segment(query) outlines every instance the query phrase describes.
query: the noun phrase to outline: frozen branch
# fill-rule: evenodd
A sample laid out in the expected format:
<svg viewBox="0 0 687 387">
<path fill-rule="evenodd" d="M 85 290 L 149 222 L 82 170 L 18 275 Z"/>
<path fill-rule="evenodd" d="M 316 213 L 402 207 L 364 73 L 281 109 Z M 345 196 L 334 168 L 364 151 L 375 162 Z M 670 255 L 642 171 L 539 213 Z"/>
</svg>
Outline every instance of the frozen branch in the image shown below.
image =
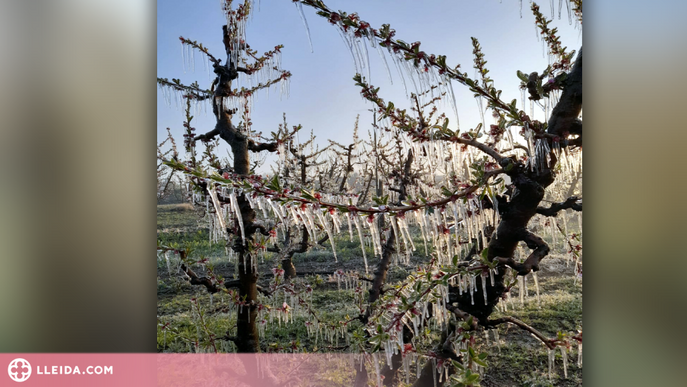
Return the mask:
<svg viewBox="0 0 687 387">
<path fill-rule="evenodd" d="M 582 108 L 582 48 L 580 48 L 575 62 L 570 72 L 564 82 L 563 89 L 559 102 L 554 108 L 549 119 L 547 132 L 561 138 L 566 138 L 570 134 L 577 134 L 579 137 L 570 141 L 571 145 L 582 145 L 582 121 L 578 118 Z"/>
<path fill-rule="evenodd" d="M 190 285 L 201 285 L 205 286 L 209 293 L 213 294 L 219 292 L 219 288 L 213 282 L 210 278 L 204 276 L 200 277 L 187 266 L 183 263 L 181 266 L 182 271 L 190 278 Z"/>
<path fill-rule="evenodd" d="M 241 284 L 239 279 L 235 279 L 237 280 L 227 281 L 223 284 L 227 289 L 236 288 L 240 288 Z M 255 285 L 257 286 L 257 290 L 266 296 L 270 296 L 271 294 L 270 292 L 263 288 L 259 285 Z"/>
<path fill-rule="evenodd" d="M 573 196 L 563 202 L 557 203 L 552 203 L 549 208 L 539 207 L 537 209 L 537 213 L 549 217 L 556 216 L 559 211 L 567 209 L 572 209 L 576 211 L 582 211 L 582 206 L 581 199 Z"/>
<path fill-rule="evenodd" d="M 525 242 L 529 248 L 534 250 L 523 263 L 518 263 L 511 257 L 505 258 L 501 257 L 495 258 L 500 262 L 512 268 L 518 272 L 518 275 L 524 276 L 533 271 L 539 271 L 539 263 L 541 259 L 547 255 L 550 250 L 549 246 L 543 239 L 528 231 L 522 230 L 520 240 Z"/>
<path fill-rule="evenodd" d="M 505 316 L 500 318 L 487 320 L 483 325 L 486 326 L 496 326 L 505 323 L 510 323 L 519 327 L 531 333 L 549 348 L 554 350 L 555 346 L 555 339 L 548 338 L 540 332 L 534 328 L 527 324 L 513 317 L 509 316 Z"/>
</svg>

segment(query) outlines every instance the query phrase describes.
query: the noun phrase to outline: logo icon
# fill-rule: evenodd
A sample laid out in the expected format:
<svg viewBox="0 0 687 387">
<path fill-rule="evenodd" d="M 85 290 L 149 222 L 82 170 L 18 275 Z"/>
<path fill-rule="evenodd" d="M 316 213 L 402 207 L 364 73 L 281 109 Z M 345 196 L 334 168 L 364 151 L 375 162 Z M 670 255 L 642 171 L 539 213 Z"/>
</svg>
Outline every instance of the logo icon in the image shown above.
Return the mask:
<svg viewBox="0 0 687 387">
<path fill-rule="evenodd" d="M 32 368 L 30 364 L 26 359 L 18 358 L 9 363 L 8 369 L 8 373 L 11 379 L 17 382 L 23 382 L 27 380 L 30 376 L 32 372 Z"/>
</svg>

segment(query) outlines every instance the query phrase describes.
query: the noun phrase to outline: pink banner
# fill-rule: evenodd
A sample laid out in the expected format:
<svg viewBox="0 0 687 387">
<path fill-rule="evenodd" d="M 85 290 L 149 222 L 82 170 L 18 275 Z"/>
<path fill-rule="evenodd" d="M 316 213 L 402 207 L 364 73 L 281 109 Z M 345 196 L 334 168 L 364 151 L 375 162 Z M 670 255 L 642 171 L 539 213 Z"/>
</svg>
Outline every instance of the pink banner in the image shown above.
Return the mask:
<svg viewBox="0 0 687 387">
<path fill-rule="evenodd" d="M 230 386 L 276 386 L 285 384 L 315 386 L 351 386 L 355 377 L 354 359 L 360 355 L 318 354 L 93 354 L 20 354 L 0 354 L 0 363 L 4 370 L 0 378 L 0 386 L 67 386 L 71 387 L 88 386 L 123 386 L 127 387 L 148 386 L 183 386 L 196 385 L 211 386 L 215 385 Z"/>
</svg>

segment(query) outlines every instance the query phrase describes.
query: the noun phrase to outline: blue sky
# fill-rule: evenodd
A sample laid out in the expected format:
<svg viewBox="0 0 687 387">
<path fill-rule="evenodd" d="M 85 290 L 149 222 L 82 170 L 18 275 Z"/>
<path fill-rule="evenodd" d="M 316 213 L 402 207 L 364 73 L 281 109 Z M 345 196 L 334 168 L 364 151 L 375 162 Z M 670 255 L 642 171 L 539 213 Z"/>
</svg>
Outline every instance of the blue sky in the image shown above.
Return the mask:
<svg viewBox="0 0 687 387">
<path fill-rule="evenodd" d="M 314 52 L 311 52 L 306 31 L 295 5 L 289 0 L 255 0 L 255 11 L 247 29 L 247 42 L 261 53 L 283 43 L 282 68 L 292 72 L 289 98 L 280 98 L 278 88 L 271 89 L 268 97 L 264 91 L 255 99 L 252 117 L 255 130 L 265 133 L 276 130 L 285 111 L 289 125 L 303 124 L 301 138 L 312 129 L 322 145 L 328 138 L 343 143 L 350 143 L 356 115 L 360 114 L 361 137 L 366 138 L 372 117 L 370 104 L 362 99 L 352 79 L 356 71 L 352 58 L 335 27 L 307 7 L 302 7 L 309 26 Z M 409 42 L 422 41 L 421 49 L 430 54 L 446 55 L 449 66 L 461 64 L 461 68 L 473 77 L 471 36 L 478 37 L 496 88 L 503 90 L 503 100 L 521 99 L 516 71 L 542 71 L 548 63 L 539 40 L 528 1 L 523 1 L 521 18 L 519 1 L 510 0 L 452 1 L 402 0 L 326 0 L 330 9 L 357 13 L 375 29 L 386 23 L 396 30 L 396 38 Z M 216 56 L 222 58 L 221 27 L 226 22 L 218 0 L 184 1 L 157 1 L 157 69 L 159 77 L 179 78 L 186 84 L 196 80 L 204 87 L 209 87 L 211 81 L 204 67 L 201 54 L 195 54 L 195 72 L 184 70 L 179 35 L 202 43 Z M 371 84 L 381 88 L 380 95 L 398 106 L 409 106 L 402 82 L 391 60 L 387 57 L 393 83 L 389 83 L 384 63 L 375 50 L 368 45 L 371 67 Z M 158 138 L 162 138 L 168 126 L 181 142 L 183 111 L 173 103 L 169 107 L 158 89 Z M 475 99 L 466 88 L 454 83 L 461 130 L 475 127 L 481 120 Z M 564 46 L 577 50 L 583 44 L 580 30 L 569 24 L 564 4 L 562 19 L 558 20 L 558 1 L 539 2 L 544 16 L 551 17 L 550 3 L 555 3 L 555 27 L 559 28 Z M 199 134 L 210 130 L 215 126 L 211 110 L 197 115 L 193 122 Z M 453 111 L 449 104 L 441 105 L 454 126 L 455 122 Z"/>
</svg>

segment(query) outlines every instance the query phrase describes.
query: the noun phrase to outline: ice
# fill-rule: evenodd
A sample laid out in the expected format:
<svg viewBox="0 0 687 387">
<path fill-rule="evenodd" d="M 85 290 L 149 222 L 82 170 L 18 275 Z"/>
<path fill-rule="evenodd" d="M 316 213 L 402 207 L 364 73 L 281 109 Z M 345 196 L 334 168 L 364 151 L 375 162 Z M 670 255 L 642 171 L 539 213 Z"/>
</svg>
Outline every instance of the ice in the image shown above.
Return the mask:
<svg viewBox="0 0 687 387">
<path fill-rule="evenodd" d="M 482 96 L 476 96 L 475 99 L 477 103 L 481 119 L 482 126 L 482 130 L 486 131 L 487 126 L 486 124 L 484 112 L 483 101 Z"/>
<path fill-rule="evenodd" d="M 563 363 L 564 377 L 565 378 L 567 379 L 567 364 L 568 366 L 567 357 L 567 348 L 566 346 L 562 346 L 560 347 L 561 351 L 561 354 Z"/>
<path fill-rule="evenodd" d="M 424 222 L 425 218 L 421 216 L 417 215 L 417 221 L 420 227 L 421 234 L 423 238 L 424 247 L 425 251 L 425 255 L 428 256 L 427 239 L 426 227 L 424 226 Z"/>
<path fill-rule="evenodd" d="M 399 61 L 404 61 L 404 59 L 393 53 L 392 52 L 390 47 L 387 47 L 389 53 L 402 81 L 402 82 L 406 96 L 409 96 L 407 86 L 403 72 L 399 64 Z"/>
<path fill-rule="evenodd" d="M 421 370 L 420 357 L 418 356 L 415 357 L 416 369 L 416 377 L 419 378 L 421 374 Z"/>
<path fill-rule="evenodd" d="M 538 305 L 541 306 L 540 293 L 537 274 L 536 272 L 532 272 L 532 274 L 534 281 L 536 290 L 537 300 Z"/>
<path fill-rule="evenodd" d="M 433 377 L 434 387 L 437 387 L 437 372 L 432 371 L 434 372 L 432 372 Z M 435 370 L 437 369 L 436 358 L 432 358 L 432 360 L 431 360 L 433 364 L 433 370 Z"/>
<path fill-rule="evenodd" d="M 469 287 L 469 291 L 471 299 L 471 305 L 474 305 L 474 294 L 475 276 L 473 275 L 469 275 L 469 280 L 470 282 Z"/>
<path fill-rule="evenodd" d="M 304 221 L 304 223 L 309 230 L 311 236 L 313 240 L 317 240 L 318 238 L 316 231 L 316 228 L 314 224 L 314 220 L 312 216 L 312 206 L 307 206 L 303 209 L 298 210 L 301 216 Z"/>
<path fill-rule="evenodd" d="M 483 272 L 481 275 L 481 281 L 483 293 L 484 300 L 484 304 L 487 305 L 488 304 L 487 289 L 486 275 Z"/>
<path fill-rule="evenodd" d="M 187 63 L 186 52 L 186 46 L 183 41 L 180 40 L 181 51 L 182 57 L 182 67 L 185 74 L 186 72 Z"/>
<path fill-rule="evenodd" d="M 353 215 L 354 217 L 354 221 L 357 229 L 363 256 L 365 268 L 365 272 L 367 275 L 369 271 L 368 268 L 368 264 L 365 251 L 365 245 L 362 233 L 362 226 L 360 225 L 360 221 L 359 216 Z"/>
<path fill-rule="evenodd" d="M 338 32 L 345 44 L 348 49 L 349 52 L 354 63 L 356 73 L 361 73 L 361 71 L 358 67 L 358 62 L 355 55 L 354 51 L 353 44 L 350 40 L 349 36 L 343 31 L 341 29 L 337 29 Z"/>
<path fill-rule="evenodd" d="M 390 221 L 395 238 L 395 246 L 396 254 L 397 258 L 401 254 L 400 243 L 399 241 L 403 239 L 403 237 L 399 232 L 399 228 L 397 222 L 397 217 L 392 217 L 391 216 Z"/>
<path fill-rule="evenodd" d="M 230 203 L 237 219 L 237 221 L 239 224 L 241 235 L 243 245 L 244 243 L 245 245 L 245 236 L 244 227 L 243 223 L 240 209 L 237 200 L 236 195 L 236 191 L 232 191 L 229 196 L 230 196 Z"/>
<path fill-rule="evenodd" d="M 335 260 L 335 262 L 339 262 L 338 261 L 336 253 L 336 249 L 331 227 L 328 222 L 327 223 L 321 213 L 318 210 L 317 215 L 318 219 L 324 228 L 326 233 L 327 233 L 329 240 L 331 244 L 332 250 Z"/>
<path fill-rule="evenodd" d="M 377 226 L 377 222 L 378 220 L 377 216 L 373 216 L 372 222 L 367 222 L 370 228 L 371 239 L 373 246 L 373 253 L 376 255 L 382 256 L 380 232 Z"/>
<path fill-rule="evenodd" d="M 309 44 L 311 52 L 311 53 L 314 52 L 309 28 L 307 21 L 307 20 L 303 11 L 301 2 L 295 2 L 300 17 L 304 25 L 308 39 Z"/>
<path fill-rule="evenodd" d="M 582 341 L 578 342 L 578 357 L 577 362 L 578 368 L 581 368 L 582 366 Z"/>
<path fill-rule="evenodd" d="M 346 218 L 348 223 L 348 227 L 350 240 L 352 243 L 353 241 L 352 224 L 351 219 L 352 215 L 350 212 L 346 214 Z"/>
<path fill-rule="evenodd" d="M 375 372 L 376 378 L 377 383 L 376 386 L 381 386 L 381 376 L 379 364 L 378 353 L 376 352 L 372 354 L 372 360 L 374 364 L 375 368 Z"/>
<path fill-rule="evenodd" d="M 555 358 L 555 348 L 553 349 L 548 349 L 548 367 L 549 379 L 552 379 L 553 374 L 553 370 Z"/>
<path fill-rule="evenodd" d="M 226 226 L 223 219 L 222 212 L 223 214 L 222 208 L 219 202 L 215 192 L 213 188 L 208 184 L 207 189 L 209 194 L 212 200 L 212 204 L 213 204 L 219 225 L 223 231 L 223 236 L 226 236 L 227 240 L 229 239 L 226 233 Z M 240 217 L 240 211 L 238 216 Z"/>
<path fill-rule="evenodd" d="M 388 78 L 390 83 L 393 84 L 393 82 L 390 70 L 385 56 L 380 45 L 375 45 L 376 50 L 382 59 Z"/>
<path fill-rule="evenodd" d="M 364 56 L 365 62 L 364 62 L 367 72 L 367 81 L 371 83 L 371 69 L 369 57 L 369 52 L 367 47 L 366 40 L 362 39 L 364 40 L 358 40 L 359 44 L 363 46 L 365 57 Z"/>
</svg>

